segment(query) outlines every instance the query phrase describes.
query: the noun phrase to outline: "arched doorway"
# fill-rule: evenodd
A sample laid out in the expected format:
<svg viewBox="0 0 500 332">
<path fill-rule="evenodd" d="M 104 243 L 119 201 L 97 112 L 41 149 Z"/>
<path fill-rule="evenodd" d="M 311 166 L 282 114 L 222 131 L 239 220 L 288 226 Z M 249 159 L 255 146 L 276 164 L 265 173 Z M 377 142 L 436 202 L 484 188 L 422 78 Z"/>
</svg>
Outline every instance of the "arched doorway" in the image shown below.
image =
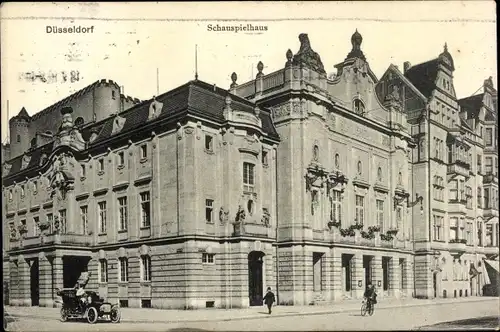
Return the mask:
<svg viewBox="0 0 500 332">
<path fill-rule="evenodd" d="M 249 295 L 250 306 L 263 306 L 263 268 L 264 258 L 265 254 L 260 251 L 252 251 L 248 256 Z"/>
</svg>

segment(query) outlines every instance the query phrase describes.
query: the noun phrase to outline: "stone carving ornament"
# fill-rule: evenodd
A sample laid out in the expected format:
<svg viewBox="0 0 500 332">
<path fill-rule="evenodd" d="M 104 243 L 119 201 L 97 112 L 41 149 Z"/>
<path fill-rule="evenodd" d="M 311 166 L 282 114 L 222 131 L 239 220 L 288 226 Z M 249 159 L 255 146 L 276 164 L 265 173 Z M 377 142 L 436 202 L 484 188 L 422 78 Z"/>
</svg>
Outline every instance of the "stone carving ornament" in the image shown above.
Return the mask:
<svg viewBox="0 0 500 332">
<path fill-rule="evenodd" d="M 219 213 L 219 220 L 222 225 L 226 224 L 229 218 L 229 210 L 227 210 L 223 207 L 221 207 Z"/>
<path fill-rule="evenodd" d="M 301 44 L 299 51 L 294 55 L 293 60 L 293 64 L 296 65 L 300 64 L 304 64 L 308 66 L 312 69 L 322 74 L 326 74 L 323 64 L 318 53 L 315 52 L 312 48 L 307 34 L 302 32 L 299 36 L 299 40 Z"/>
<path fill-rule="evenodd" d="M 270 218 L 271 216 L 268 208 L 263 208 L 263 211 L 262 222 L 266 227 L 270 227 Z"/>
<path fill-rule="evenodd" d="M 238 223 L 242 223 L 244 222 L 246 217 L 246 213 L 242 206 L 240 205 L 239 205 L 235 220 Z"/>
</svg>

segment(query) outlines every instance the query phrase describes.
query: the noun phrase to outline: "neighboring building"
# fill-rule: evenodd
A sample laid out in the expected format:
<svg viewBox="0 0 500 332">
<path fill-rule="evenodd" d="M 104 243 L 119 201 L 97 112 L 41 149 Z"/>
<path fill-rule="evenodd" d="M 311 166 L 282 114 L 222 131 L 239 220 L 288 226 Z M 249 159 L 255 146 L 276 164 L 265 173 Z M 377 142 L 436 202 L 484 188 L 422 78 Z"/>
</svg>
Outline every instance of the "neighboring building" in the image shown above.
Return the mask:
<svg viewBox="0 0 500 332">
<path fill-rule="evenodd" d="M 125 110 L 140 102 L 138 99 L 125 96 L 120 93 L 120 88 L 116 83 L 111 80 L 99 80 L 53 105 L 52 105 L 30 117 L 24 106 L 18 114 L 9 120 L 10 148 L 9 154 L 7 159 L 12 159 L 24 153 L 28 150 L 41 146 L 51 141 L 53 136 L 57 131 L 61 119 L 60 108 L 67 106 L 73 108 L 75 125 L 79 127 L 107 118 L 111 115 Z"/>
<path fill-rule="evenodd" d="M 483 137 L 486 123 L 496 127 L 496 108 L 493 104 L 496 94 L 491 79 L 485 82 L 483 94 L 460 100 L 456 98 L 453 82 L 454 62 L 445 45 L 444 51 L 436 59 L 411 67 L 409 62 L 404 62 L 404 74 L 391 65 L 378 83 L 379 96 L 394 88 L 402 92 L 412 135 L 417 146 L 412 155 L 413 163 L 411 174 L 415 192 L 424 194 L 424 215 L 420 218 L 414 213 L 413 217 L 415 260 L 415 291 L 417 297 L 454 297 L 474 295 L 482 295 L 485 285 L 490 285 L 490 278 L 485 265 L 492 259 L 498 259 L 498 179 L 496 171 L 492 171 L 492 159 L 497 159 L 497 152 L 487 147 L 493 147 L 492 138 L 485 142 Z M 495 155 L 489 158 L 489 168 L 481 167 L 483 158 L 488 152 Z M 490 180 L 484 177 L 485 171 L 490 173 Z M 494 183 L 491 189 L 482 190 Z M 491 122 L 484 121 L 489 118 Z"/>
<path fill-rule="evenodd" d="M 462 103 L 455 98 L 452 80 L 453 60 L 447 51 L 431 62 L 412 67 L 407 63 L 403 74 L 392 64 L 379 82 L 361 50 L 362 36 L 356 31 L 351 39 L 353 49 L 337 67 L 337 74 L 328 79 L 320 56 L 312 50 L 307 34 L 299 35 L 301 46 L 295 55 L 288 49 L 284 68 L 266 75 L 260 62 L 255 80 L 238 85 L 235 72 L 229 91 L 195 80 L 148 101 L 106 113 L 94 121 L 84 118 L 84 126 L 76 125 L 79 103 L 59 105 L 48 143 L 16 148 L 21 152 L 3 165 L 4 268 L 4 280 L 9 279 L 10 304 L 54 306 L 56 287 L 73 287 L 82 270 L 93 272 L 87 288 L 98 290 L 101 295 L 124 306 L 169 308 L 240 307 L 262 304 L 263 291 L 268 285 L 276 289 L 279 304 L 306 304 L 362 297 L 367 282 L 374 283 L 381 297 L 427 297 L 479 295 L 499 278 L 487 278 L 498 263 L 498 185 L 496 169 L 491 180 L 476 170 L 476 157 L 482 155 L 498 159 L 495 150 L 484 147 L 479 126 L 496 128 L 496 92 L 488 81 L 481 102 Z M 476 192 L 478 187 L 496 190 L 496 206 L 491 193 L 488 208 Z M 33 119 L 23 110 L 17 117 L 16 123 Z M 102 97 L 102 106 L 113 102 L 111 94 Z"/>
</svg>

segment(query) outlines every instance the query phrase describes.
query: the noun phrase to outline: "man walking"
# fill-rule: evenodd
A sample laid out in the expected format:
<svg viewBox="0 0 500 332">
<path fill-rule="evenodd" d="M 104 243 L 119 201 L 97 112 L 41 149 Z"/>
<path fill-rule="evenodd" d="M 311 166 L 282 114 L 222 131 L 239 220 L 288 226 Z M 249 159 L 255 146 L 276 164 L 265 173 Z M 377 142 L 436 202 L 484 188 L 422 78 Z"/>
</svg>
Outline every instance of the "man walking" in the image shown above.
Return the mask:
<svg viewBox="0 0 500 332">
<path fill-rule="evenodd" d="M 264 297 L 264 303 L 267 305 L 268 309 L 270 315 L 272 311 L 271 310 L 272 306 L 275 301 L 275 296 L 273 292 L 271 291 L 271 287 L 269 287 L 268 286 L 266 295 Z"/>
</svg>

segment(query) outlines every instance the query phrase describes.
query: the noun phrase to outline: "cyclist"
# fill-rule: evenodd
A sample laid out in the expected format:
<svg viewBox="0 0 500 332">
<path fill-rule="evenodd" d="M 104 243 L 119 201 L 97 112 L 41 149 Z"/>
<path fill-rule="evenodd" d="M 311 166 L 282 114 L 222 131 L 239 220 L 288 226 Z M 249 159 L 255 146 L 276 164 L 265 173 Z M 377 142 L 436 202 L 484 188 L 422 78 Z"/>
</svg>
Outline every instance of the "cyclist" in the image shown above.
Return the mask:
<svg viewBox="0 0 500 332">
<path fill-rule="evenodd" d="M 371 309 L 370 308 L 372 305 L 377 303 L 376 300 L 376 296 L 377 296 L 374 285 L 371 284 L 371 282 L 368 282 L 367 287 L 364 293 L 364 298 L 366 299 L 367 303 L 367 309 Z"/>
</svg>

